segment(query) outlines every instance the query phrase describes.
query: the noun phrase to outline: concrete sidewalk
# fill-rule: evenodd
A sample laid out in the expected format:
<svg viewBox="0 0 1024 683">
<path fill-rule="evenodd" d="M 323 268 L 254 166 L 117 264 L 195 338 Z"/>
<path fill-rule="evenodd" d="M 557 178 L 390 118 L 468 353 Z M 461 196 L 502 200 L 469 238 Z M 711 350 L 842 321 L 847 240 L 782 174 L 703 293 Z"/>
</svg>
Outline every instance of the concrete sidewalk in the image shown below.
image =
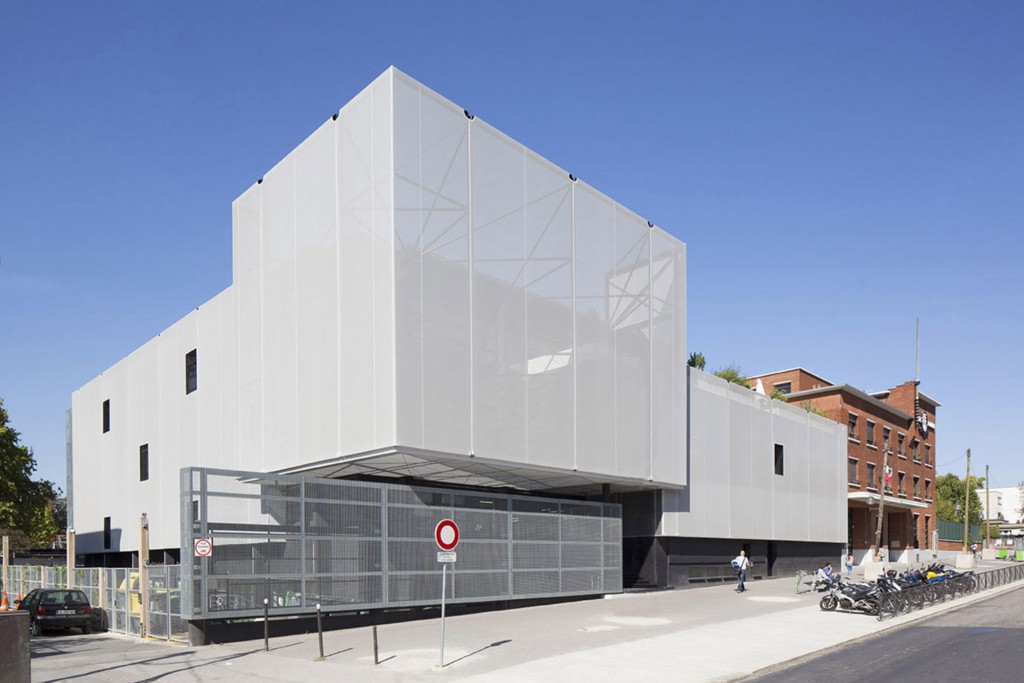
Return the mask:
<svg viewBox="0 0 1024 683">
<path fill-rule="evenodd" d="M 818 593 L 795 593 L 795 578 L 782 579 L 748 582 L 748 593 L 735 594 L 732 583 L 697 589 L 611 596 L 603 599 L 447 618 L 445 668 L 439 668 L 439 620 L 379 626 L 380 664 L 373 666 L 370 628 L 335 631 L 324 633 L 325 660 L 317 663 L 317 634 L 272 639 L 269 652 L 263 652 L 261 641 L 191 648 L 147 642 L 138 645 L 176 654 L 173 668 L 160 672 L 159 680 L 274 681 L 356 680 L 361 681 L 561 681 L 584 678 L 588 683 L 630 680 L 726 681 L 740 679 L 758 670 L 1024 586 L 1024 582 L 949 602 L 909 615 L 881 622 L 864 614 L 820 611 Z M 153 668 L 144 675 L 125 666 L 116 672 L 107 669 L 102 680 L 152 680 Z M 991 561 L 979 567 L 979 571 L 1006 565 Z M 36 668 L 48 660 L 33 660 L 34 673 L 46 673 Z"/>
</svg>

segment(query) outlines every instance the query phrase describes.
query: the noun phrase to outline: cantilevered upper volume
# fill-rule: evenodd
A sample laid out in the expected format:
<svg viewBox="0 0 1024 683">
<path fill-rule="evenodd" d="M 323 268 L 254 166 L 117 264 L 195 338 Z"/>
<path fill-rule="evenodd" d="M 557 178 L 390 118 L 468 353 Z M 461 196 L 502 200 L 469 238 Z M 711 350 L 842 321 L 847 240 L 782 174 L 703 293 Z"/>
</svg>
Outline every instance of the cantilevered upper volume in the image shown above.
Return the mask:
<svg viewBox="0 0 1024 683">
<path fill-rule="evenodd" d="M 93 495 L 76 497 L 76 527 L 93 528 L 113 514 L 131 535 L 130 517 L 143 501 L 177 501 L 179 467 L 198 466 L 336 476 L 367 474 L 458 484 L 579 493 L 686 486 L 685 245 L 668 234 L 394 68 L 386 71 L 241 195 L 233 204 L 233 284 L 73 395 L 73 492 L 88 486 Z M 150 479 L 131 487 L 133 454 L 146 444 Z M 154 547 L 177 545 L 176 526 L 166 539 L 153 538 Z M 100 430 L 106 401 L 109 430 Z M 186 383 L 186 355 L 193 369 Z"/>
</svg>

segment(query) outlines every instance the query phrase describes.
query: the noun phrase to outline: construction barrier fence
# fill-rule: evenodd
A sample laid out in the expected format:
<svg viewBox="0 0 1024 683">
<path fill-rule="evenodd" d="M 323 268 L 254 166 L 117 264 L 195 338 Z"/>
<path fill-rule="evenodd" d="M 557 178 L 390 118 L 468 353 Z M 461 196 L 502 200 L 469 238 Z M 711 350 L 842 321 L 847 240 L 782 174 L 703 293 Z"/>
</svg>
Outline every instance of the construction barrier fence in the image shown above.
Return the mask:
<svg viewBox="0 0 1024 683">
<path fill-rule="evenodd" d="M 152 565 L 146 568 L 146 586 L 141 586 L 139 569 L 117 568 L 75 568 L 70 578 L 66 567 L 11 565 L 2 582 L 11 602 L 37 588 L 62 588 L 74 586 L 87 594 L 94 613 L 94 627 L 133 636 L 188 643 L 188 623 L 181 615 L 181 567 L 177 565 Z M 145 633 L 142 622 L 144 599 L 147 606 Z"/>
</svg>

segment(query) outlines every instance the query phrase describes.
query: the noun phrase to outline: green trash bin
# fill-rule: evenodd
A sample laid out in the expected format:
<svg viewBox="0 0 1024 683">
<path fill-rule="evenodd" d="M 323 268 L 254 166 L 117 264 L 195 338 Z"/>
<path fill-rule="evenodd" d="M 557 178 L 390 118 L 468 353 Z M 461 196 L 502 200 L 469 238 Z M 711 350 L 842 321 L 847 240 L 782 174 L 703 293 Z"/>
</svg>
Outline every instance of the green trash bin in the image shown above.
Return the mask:
<svg viewBox="0 0 1024 683">
<path fill-rule="evenodd" d="M 1020 550 L 1019 550 L 1017 551 L 1016 552 L 1016 560 L 1019 562 L 1024 562 L 1024 551 Z"/>
<path fill-rule="evenodd" d="M 1007 550 L 1005 549 L 999 549 L 998 551 L 997 558 L 1000 559 L 1007 559 Z"/>
</svg>

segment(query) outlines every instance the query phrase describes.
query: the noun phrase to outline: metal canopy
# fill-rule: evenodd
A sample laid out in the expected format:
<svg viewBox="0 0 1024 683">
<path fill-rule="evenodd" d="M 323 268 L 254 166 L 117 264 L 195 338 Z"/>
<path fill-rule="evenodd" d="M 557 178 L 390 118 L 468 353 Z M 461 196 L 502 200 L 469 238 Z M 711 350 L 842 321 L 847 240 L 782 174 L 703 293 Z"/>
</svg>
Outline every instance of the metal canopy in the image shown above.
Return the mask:
<svg viewBox="0 0 1024 683">
<path fill-rule="evenodd" d="M 657 482 L 613 477 L 476 457 L 397 447 L 389 449 L 333 458 L 279 470 L 279 473 L 328 478 L 343 478 L 361 475 L 391 478 L 404 478 L 462 486 L 488 488 L 511 488 L 523 491 L 539 491 L 572 495 L 600 494 L 604 484 L 608 484 L 613 492 L 623 492 L 669 488 L 679 488 Z"/>
</svg>

